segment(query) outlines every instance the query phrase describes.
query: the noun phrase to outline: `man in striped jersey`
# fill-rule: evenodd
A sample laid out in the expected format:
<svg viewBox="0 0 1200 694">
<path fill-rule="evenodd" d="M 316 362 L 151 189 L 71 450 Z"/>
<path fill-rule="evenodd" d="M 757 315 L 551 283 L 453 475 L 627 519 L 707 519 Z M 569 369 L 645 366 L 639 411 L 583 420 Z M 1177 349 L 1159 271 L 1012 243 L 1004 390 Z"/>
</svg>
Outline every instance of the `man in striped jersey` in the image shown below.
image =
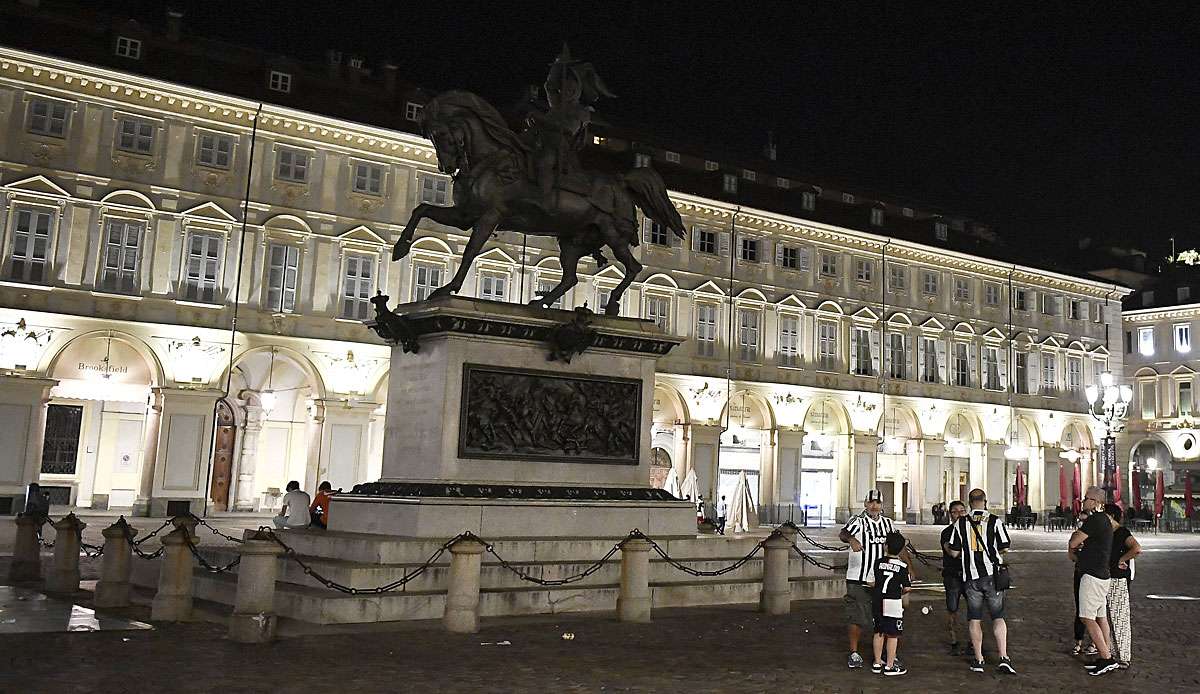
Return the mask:
<svg viewBox="0 0 1200 694">
<path fill-rule="evenodd" d="M 982 651 L 982 619 L 985 602 L 992 621 L 993 631 L 1000 660 L 996 670 L 1001 673 L 1016 674 L 1007 652 L 1007 629 L 1004 617 L 1005 593 L 995 587 L 995 574 L 1003 562 L 1001 556 L 1010 547 L 1011 541 L 1003 520 L 987 511 L 985 491 L 977 488 L 969 493 L 970 511 L 955 522 L 948 547 L 950 554 L 961 561 L 963 588 L 967 600 L 969 631 L 975 657 L 969 667 L 973 672 L 985 672 Z"/>
<path fill-rule="evenodd" d="M 873 639 L 874 628 L 872 583 L 874 578 L 874 567 L 886 552 L 886 538 L 894 529 L 892 521 L 882 515 L 882 494 L 877 490 L 869 490 L 864 502 L 865 509 L 863 513 L 852 518 L 839 533 L 839 540 L 849 544 L 844 602 L 847 621 L 850 651 L 847 663 L 849 668 L 862 668 L 864 661 L 858 650 L 861 634 L 866 633 Z"/>
</svg>

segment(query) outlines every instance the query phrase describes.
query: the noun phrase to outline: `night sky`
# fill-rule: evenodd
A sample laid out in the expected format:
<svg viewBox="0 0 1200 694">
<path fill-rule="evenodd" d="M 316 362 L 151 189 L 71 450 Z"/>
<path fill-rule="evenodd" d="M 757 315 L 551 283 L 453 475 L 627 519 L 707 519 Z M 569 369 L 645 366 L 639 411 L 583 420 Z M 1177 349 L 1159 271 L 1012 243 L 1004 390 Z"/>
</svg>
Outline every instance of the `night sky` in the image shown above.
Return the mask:
<svg viewBox="0 0 1200 694">
<path fill-rule="evenodd" d="M 1082 3 L 992 3 L 992 9 L 963 9 L 968 3 L 725 2 L 555 3 L 317 1 L 269 3 L 181 0 L 186 27 L 211 35 L 313 58 L 330 47 L 376 60 L 391 56 L 408 80 L 436 90 L 465 87 L 500 103 L 511 102 L 523 84 L 539 83 L 565 37 L 576 56 L 591 60 L 619 99 L 601 102 L 599 110 L 617 122 L 671 134 L 672 138 L 755 154 L 774 130 L 780 159 L 823 182 L 854 181 L 863 189 L 889 192 L 992 223 L 1013 242 L 1041 240 L 1054 248 L 1072 247 L 1080 237 L 1133 241 L 1154 253 L 1167 252 L 1171 235 L 1184 247 L 1194 246 L 1200 143 L 1200 11 L 1186 9 L 1191 3 L 1132 4 L 1101 10 Z M 99 3 L 161 21 L 162 2 Z"/>
</svg>

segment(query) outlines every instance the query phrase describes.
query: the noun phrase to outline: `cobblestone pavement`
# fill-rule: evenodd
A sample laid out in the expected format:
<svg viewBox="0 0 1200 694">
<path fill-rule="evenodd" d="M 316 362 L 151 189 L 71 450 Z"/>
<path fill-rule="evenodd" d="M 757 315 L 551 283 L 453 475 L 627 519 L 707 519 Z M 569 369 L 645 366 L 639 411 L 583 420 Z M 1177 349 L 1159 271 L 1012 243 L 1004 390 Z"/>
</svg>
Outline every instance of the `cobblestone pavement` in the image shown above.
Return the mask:
<svg viewBox="0 0 1200 694">
<path fill-rule="evenodd" d="M 1200 596 L 1195 577 L 1200 561 L 1200 537 L 1162 536 L 1143 538 L 1149 551 L 1140 559 L 1133 591 L 1134 666 L 1098 679 L 1085 676 L 1080 662 L 1068 655 L 1072 609 L 1069 563 L 1062 552 L 1066 533 L 1015 532 L 1019 552 L 1011 555 L 1015 587 L 1009 602 L 1010 651 L 1019 676 L 969 673 L 963 660 L 946 654 L 940 599 L 914 599 L 906 614 L 901 656 L 911 673 L 892 680 L 845 668 L 845 632 L 838 601 L 797 601 L 790 616 L 766 617 L 745 606 L 655 611 L 651 625 L 620 624 L 609 614 L 485 620 L 478 635 L 450 635 L 431 623 L 291 637 L 270 645 L 246 646 L 226 641 L 219 623 L 159 624 L 155 631 L 0 635 L 0 692 L 115 692 L 135 688 L 140 692 L 306 692 L 348 689 L 358 693 L 402 691 L 477 692 L 880 692 L 900 689 L 980 692 L 1057 691 L 1099 687 L 1157 693 L 1200 691 L 1200 675 L 1182 655 L 1195 639 L 1192 626 L 1200 621 L 1200 601 L 1150 600 L 1149 594 Z M 905 528 L 920 549 L 933 549 L 936 528 Z M 145 608 L 115 611 L 137 620 L 149 617 Z"/>
</svg>

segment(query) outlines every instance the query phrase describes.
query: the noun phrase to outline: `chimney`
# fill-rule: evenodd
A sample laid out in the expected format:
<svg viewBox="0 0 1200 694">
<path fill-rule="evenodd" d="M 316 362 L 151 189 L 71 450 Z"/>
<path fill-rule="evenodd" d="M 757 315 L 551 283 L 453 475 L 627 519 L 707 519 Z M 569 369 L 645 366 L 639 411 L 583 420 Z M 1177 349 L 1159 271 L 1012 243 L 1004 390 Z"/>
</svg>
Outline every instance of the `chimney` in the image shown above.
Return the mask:
<svg viewBox="0 0 1200 694">
<path fill-rule="evenodd" d="M 182 11 L 171 9 L 167 9 L 167 30 L 166 34 L 168 39 L 173 42 L 177 42 L 181 39 L 182 20 L 184 15 Z"/>
<path fill-rule="evenodd" d="M 386 61 L 381 65 L 382 82 L 385 94 L 391 96 L 395 96 L 398 66 L 390 61 Z"/>
<path fill-rule="evenodd" d="M 777 151 L 772 131 L 768 131 L 768 138 L 763 150 L 764 156 L 771 161 L 776 161 L 777 157 Z"/>
<path fill-rule="evenodd" d="M 325 50 L 327 74 L 331 79 L 336 79 L 340 78 L 341 74 L 342 52 L 331 49 Z"/>
</svg>

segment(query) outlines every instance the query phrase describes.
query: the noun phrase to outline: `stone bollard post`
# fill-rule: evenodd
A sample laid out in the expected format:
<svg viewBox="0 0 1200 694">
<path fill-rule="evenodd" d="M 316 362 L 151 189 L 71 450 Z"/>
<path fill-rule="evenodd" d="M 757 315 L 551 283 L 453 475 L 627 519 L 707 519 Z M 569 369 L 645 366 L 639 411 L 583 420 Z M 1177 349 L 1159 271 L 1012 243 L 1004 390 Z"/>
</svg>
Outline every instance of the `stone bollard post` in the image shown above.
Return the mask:
<svg viewBox="0 0 1200 694">
<path fill-rule="evenodd" d="M 458 633 L 474 633 L 478 630 L 481 560 L 485 545 L 471 534 L 454 543 L 449 549 L 452 556 L 450 566 L 443 624 L 448 631 Z"/>
<path fill-rule="evenodd" d="M 101 569 L 101 577 L 96 586 L 94 594 L 94 606 L 103 608 L 126 607 L 130 605 L 130 579 L 132 564 L 132 547 L 129 541 L 138 531 L 130 527 L 122 515 L 118 521 L 102 530 L 104 541 Z"/>
<path fill-rule="evenodd" d="M 650 622 L 652 602 L 649 586 L 649 553 L 651 545 L 641 534 L 627 538 L 622 544 L 619 594 L 617 600 L 617 611 L 619 620 L 625 622 Z"/>
<path fill-rule="evenodd" d="M 789 614 L 791 605 L 791 589 L 789 579 L 789 558 L 792 542 L 779 530 L 775 530 L 764 542 L 763 584 L 760 596 L 760 610 L 767 614 L 776 615 Z"/>
<path fill-rule="evenodd" d="M 55 544 L 53 550 L 53 567 L 46 581 L 46 592 L 70 594 L 78 591 L 80 579 L 79 561 L 81 534 L 86 525 L 71 513 L 53 524 L 56 533 Z"/>
<path fill-rule="evenodd" d="M 38 537 L 38 529 L 42 523 L 41 519 L 34 516 L 22 513 L 17 516 L 15 520 L 17 527 L 13 557 L 10 566 L 8 580 L 13 583 L 37 582 L 42 580 L 41 567 L 41 549 Z"/>
<path fill-rule="evenodd" d="M 273 640 L 277 625 L 277 617 L 274 611 L 275 586 L 279 567 L 278 558 L 285 550 L 274 541 L 268 531 L 246 530 L 240 551 L 241 559 L 239 565 L 234 610 L 228 621 L 228 637 L 232 640 L 244 643 L 264 643 Z"/>
<path fill-rule="evenodd" d="M 187 530 L 188 534 L 195 543 L 198 539 L 196 529 L 199 523 L 196 517 L 190 514 L 171 517 L 171 523 L 176 529 L 183 528 Z"/>
<path fill-rule="evenodd" d="M 185 621 L 190 618 L 193 604 L 192 587 L 193 570 L 191 553 L 187 545 L 187 528 L 178 527 L 162 539 L 165 550 L 161 566 L 157 591 L 152 603 L 151 619 L 157 621 Z"/>
</svg>

